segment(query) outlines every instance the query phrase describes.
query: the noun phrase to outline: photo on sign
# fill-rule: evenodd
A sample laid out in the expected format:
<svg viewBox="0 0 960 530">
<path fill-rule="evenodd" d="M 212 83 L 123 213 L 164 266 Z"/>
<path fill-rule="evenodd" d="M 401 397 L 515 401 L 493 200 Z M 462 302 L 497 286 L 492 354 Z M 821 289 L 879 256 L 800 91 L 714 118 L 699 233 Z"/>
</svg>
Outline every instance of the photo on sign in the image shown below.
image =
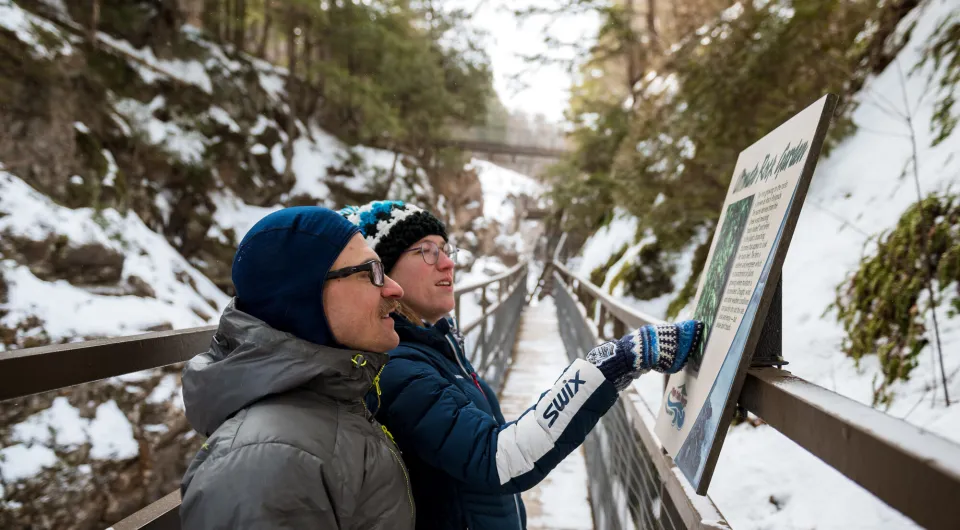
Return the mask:
<svg viewBox="0 0 960 530">
<path fill-rule="evenodd" d="M 700 280 L 694 305 L 693 317 L 706 323 L 701 350 L 693 353 L 685 369 L 670 376 L 665 387 L 654 433 L 698 494 L 706 494 L 748 369 L 776 291 L 786 253 L 837 99 L 829 94 L 803 110 L 741 152 L 738 158 Z"/>
<path fill-rule="evenodd" d="M 699 372 L 706 346 L 709 340 L 734 262 L 749 217 L 754 196 L 751 195 L 732 204 L 728 207 L 724 222 L 711 262 L 707 270 L 703 292 L 700 298 L 693 319 L 704 321 L 704 336 L 699 348 L 692 353 L 688 362 L 691 370 L 695 373 Z"/>
<path fill-rule="evenodd" d="M 710 450 L 716 437 L 719 426 L 721 412 L 732 387 L 743 352 L 760 304 L 760 298 L 766 286 L 772 268 L 773 252 L 766 261 L 758 283 L 750 299 L 747 309 L 707 398 L 687 438 L 675 459 L 676 465 L 692 483 L 696 484 L 701 481 Z M 782 236 L 784 221 L 778 232 L 774 245 L 778 245 Z"/>
</svg>

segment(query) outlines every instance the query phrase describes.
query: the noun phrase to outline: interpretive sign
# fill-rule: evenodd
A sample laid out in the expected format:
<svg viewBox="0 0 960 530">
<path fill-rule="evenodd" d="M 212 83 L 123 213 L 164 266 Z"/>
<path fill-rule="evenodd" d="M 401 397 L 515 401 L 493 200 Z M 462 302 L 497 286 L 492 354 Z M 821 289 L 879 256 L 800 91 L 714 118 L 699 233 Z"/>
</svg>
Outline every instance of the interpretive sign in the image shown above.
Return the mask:
<svg viewBox="0 0 960 530">
<path fill-rule="evenodd" d="M 703 347 L 692 355 L 686 368 L 668 379 L 655 431 L 664 447 L 699 494 L 706 492 L 748 368 L 779 280 L 783 261 L 806 194 L 836 101 L 836 96 L 826 95 L 740 153 L 697 291 L 693 318 L 705 321 Z"/>
</svg>

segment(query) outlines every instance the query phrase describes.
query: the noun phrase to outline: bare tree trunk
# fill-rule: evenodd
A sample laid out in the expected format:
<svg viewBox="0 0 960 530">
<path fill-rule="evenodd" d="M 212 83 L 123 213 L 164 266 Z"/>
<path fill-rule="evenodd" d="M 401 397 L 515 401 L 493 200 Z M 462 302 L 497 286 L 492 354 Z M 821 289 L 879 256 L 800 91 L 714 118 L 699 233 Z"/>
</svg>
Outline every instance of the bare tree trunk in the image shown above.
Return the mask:
<svg viewBox="0 0 960 530">
<path fill-rule="evenodd" d="M 257 50 L 257 56 L 263 59 L 265 58 L 267 43 L 269 39 L 272 21 L 272 2 L 269 0 L 265 0 L 264 5 L 264 15 L 263 30 Z"/>
<path fill-rule="evenodd" d="M 396 175 L 396 169 L 399 157 L 399 151 L 394 152 L 394 157 L 386 186 L 384 192 L 388 197 L 392 196 L 390 192 L 395 181 Z"/>
<path fill-rule="evenodd" d="M 245 0 L 235 0 L 235 25 L 233 38 L 235 47 L 238 52 L 243 52 L 245 47 L 246 11 L 246 4 Z"/>
<path fill-rule="evenodd" d="M 291 80 L 296 78 L 297 72 L 297 40 L 295 18 L 294 12 L 291 8 L 288 12 L 289 19 L 288 20 L 289 27 L 287 37 L 287 53 L 289 76 Z"/>
<path fill-rule="evenodd" d="M 315 42 L 313 32 L 313 21 L 309 18 L 305 18 L 302 30 L 304 48 L 303 51 L 303 76 L 306 86 L 312 87 L 313 75 L 313 63 Z"/>
<path fill-rule="evenodd" d="M 625 35 L 620 36 L 622 40 L 621 45 L 625 53 L 627 65 L 627 77 L 626 81 L 628 93 L 632 96 L 634 100 L 633 104 L 636 105 L 636 99 L 635 95 L 636 89 L 635 85 L 638 77 L 636 59 L 637 43 L 633 35 L 632 25 L 635 17 L 634 0 L 626 0 L 624 4 L 627 30 Z"/>
<path fill-rule="evenodd" d="M 652 36 L 657 36 L 658 32 L 656 26 L 656 0 L 648 0 L 647 23 L 647 27 Z"/>
<path fill-rule="evenodd" d="M 220 8 L 219 4 L 220 0 L 205 0 L 203 8 L 202 16 L 204 20 L 204 26 L 214 38 L 219 38 L 220 32 Z"/>
<path fill-rule="evenodd" d="M 297 80 L 297 54 L 296 13 L 295 9 L 288 7 L 287 12 L 288 33 L 287 38 L 287 49 L 288 67 L 287 90 L 289 109 L 286 125 L 287 142 L 285 152 L 286 162 L 283 175 L 283 181 L 290 181 L 293 177 L 292 169 L 293 145 L 299 91 L 299 84 Z"/>
<path fill-rule="evenodd" d="M 223 0 L 224 14 L 223 18 L 224 20 L 223 34 L 221 36 L 221 42 L 226 43 L 231 42 L 235 23 L 233 9 L 235 4 L 230 0 Z"/>
<path fill-rule="evenodd" d="M 92 47 L 97 47 L 97 29 L 99 24 L 100 14 L 101 0 L 92 0 L 92 5 L 90 23 L 88 29 L 88 41 Z"/>
</svg>

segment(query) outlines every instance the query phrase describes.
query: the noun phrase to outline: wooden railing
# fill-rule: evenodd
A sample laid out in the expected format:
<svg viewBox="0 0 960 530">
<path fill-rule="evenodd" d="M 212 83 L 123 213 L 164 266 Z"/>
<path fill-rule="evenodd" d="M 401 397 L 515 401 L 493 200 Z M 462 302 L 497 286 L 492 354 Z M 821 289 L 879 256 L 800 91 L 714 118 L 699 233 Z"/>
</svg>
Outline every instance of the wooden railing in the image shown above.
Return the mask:
<svg viewBox="0 0 960 530">
<path fill-rule="evenodd" d="M 186 361 L 208 348 L 217 326 L 159 332 L 18 350 L 0 352 L 0 401 L 19 398 L 35 394 Z M 456 288 L 454 293 L 458 302 L 464 294 L 480 290 L 485 301 L 488 288 L 497 283 L 497 302 L 491 306 L 483 304 L 483 313 L 463 329 L 463 335 L 474 338 L 471 361 L 479 372 L 492 374 L 491 386 L 497 389 L 502 382 L 510 356 L 526 292 L 527 263 L 521 263 L 506 272 L 487 280 Z M 180 492 L 175 491 L 112 526 L 113 530 L 176 530 L 180 528 L 179 512 Z"/>
<path fill-rule="evenodd" d="M 740 405 L 884 502 L 928 529 L 957 529 L 960 514 L 960 446 L 920 428 L 773 367 L 751 368 L 739 397 Z M 654 527 L 673 528 L 727 528 L 709 498 L 696 495 L 680 474 L 670 457 L 664 454 L 652 429 L 655 419 L 637 392 L 629 391 L 622 421 L 631 424 L 638 441 L 621 438 L 618 443 L 606 438 L 607 446 L 596 450 L 621 461 L 596 463 L 588 462 L 592 488 L 606 488 L 606 484 L 593 484 L 605 469 L 612 470 L 604 481 L 624 482 L 630 500 L 652 500 L 658 485 L 664 508 L 656 515 L 646 512 L 643 503 L 624 507 L 615 496 L 608 496 L 605 506 L 597 504 L 598 495 L 594 495 L 594 513 L 629 512 L 638 528 L 655 521 Z M 555 260 L 551 265 L 553 285 L 561 331 L 569 329 L 564 342 L 580 354 L 587 345 L 623 335 L 630 329 L 662 322 L 626 306 Z M 626 468 L 636 468 L 631 473 L 648 478 L 648 482 L 625 480 Z M 780 352 L 763 352 L 761 344 L 753 359 L 776 357 Z M 640 452 L 641 456 L 631 461 L 622 456 Z M 622 528 L 614 523 L 605 528 Z"/>
</svg>

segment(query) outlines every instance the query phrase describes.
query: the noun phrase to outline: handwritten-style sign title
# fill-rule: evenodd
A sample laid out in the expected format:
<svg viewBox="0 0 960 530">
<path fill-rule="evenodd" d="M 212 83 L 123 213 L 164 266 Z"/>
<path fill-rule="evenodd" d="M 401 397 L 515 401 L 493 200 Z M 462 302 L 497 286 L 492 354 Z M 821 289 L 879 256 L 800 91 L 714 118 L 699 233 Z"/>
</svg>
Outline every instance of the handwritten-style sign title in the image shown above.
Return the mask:
<svg viewBox="0 0 960 530">
<path fill-rule="evenodd" d="M 793 147 L 789 143 L 781 154 L 778 159 L 777 155 L 767 154 L 762 162 L 757 164 L 750 172 L 743 170 L 739 176 L 734 191 L 736 193 L 746 188 L 751 186 L 759 180 L 766 181 L 772 176 L 776 179 L 782 171 L 796 164 L 803 159 L 808 147 L 808 142 L 802 139 L 799 144 Z"/>
</svg>

